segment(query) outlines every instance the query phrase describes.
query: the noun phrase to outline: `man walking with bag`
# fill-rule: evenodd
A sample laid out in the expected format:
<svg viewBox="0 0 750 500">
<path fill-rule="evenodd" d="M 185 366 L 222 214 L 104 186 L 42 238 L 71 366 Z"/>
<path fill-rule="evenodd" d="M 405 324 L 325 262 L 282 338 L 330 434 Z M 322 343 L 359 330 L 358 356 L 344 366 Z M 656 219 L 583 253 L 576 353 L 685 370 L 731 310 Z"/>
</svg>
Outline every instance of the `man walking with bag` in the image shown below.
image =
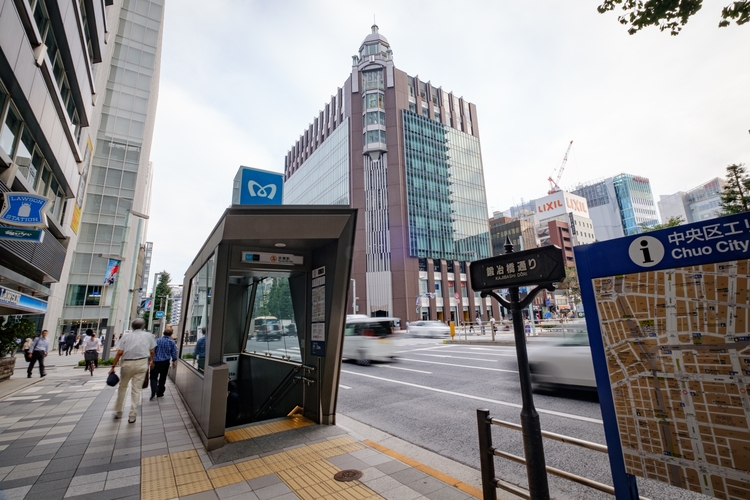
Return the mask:
<svg viewBox="0 0 750 500">
<path fill-rule="evenodd" d="M 124 401 L 129 384 L 131 386 L 131 404 L 128 422 L 133 424 L 136 420 L 138 406 L 141 399 L 141 392 L 150 363 L 153 359 L 156 342 L 151 333 L 143 330 L 145 323 L 143 319 L 137 318 L 131 324 L 133 331 L 121 337 L 117 346 L 117 351 L 109 374 L 114 373 L 116 365 L 121 361 L 121 371 L 114 416 L 115 419 L 121 419 Z"/>
<path fill-rule="evenodd" d="M 47 355 L 49 351 L 49 342 L 47 339 L 48 330 L 43 330 L 40 336 L 35 338 L 31 345 L 30 349 L 31 357 L 27 372 L 28 379 L 32 377 L 32 372 L 35 364 L 38 360 L 39 365 L 40 377 L 46 377 L 46 372 L 44 364 L 44 359 Z"/>
<path fill-rule="evenodd" d="M 176 344 L 171 338 L 173 332 L 170 324 L 165 329 L 163 336 L 156 341 L 155 354 L 153 361 L 150 366 L 151 371 L 150 374 L 151 401 L 156 397 L 164 397 L 166 380 L 168 374 L 170 361 L 176 365 L 177 355 Z"/>
</svg>

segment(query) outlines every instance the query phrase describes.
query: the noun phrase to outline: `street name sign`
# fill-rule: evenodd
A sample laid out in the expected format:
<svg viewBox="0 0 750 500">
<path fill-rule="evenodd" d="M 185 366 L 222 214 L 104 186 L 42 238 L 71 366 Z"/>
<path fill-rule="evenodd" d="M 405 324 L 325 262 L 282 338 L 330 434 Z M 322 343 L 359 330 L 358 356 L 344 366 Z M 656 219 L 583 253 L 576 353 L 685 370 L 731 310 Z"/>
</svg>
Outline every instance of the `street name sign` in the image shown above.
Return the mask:
<svg viewBox="0 0 750 500">
<path fill-rule="evenodd" d="M 472 262 L 471 269 L 472 288 L 479 291 L 500 289 L 519 286 L 535 285 L 540 283 L 561 282 L 565 277 L 565 263 L 561 248 L 555 246 L 548 246 L 517 252 L 507 253 L 502 255 Z"/>
<path fill-rule="evenodd" d="M 45 231 L 38 229 L 12 228 L 10 227 L 0 227 L 0 239 L 31 242 L 38 243 L 43 242 L 44 232 Z"/>
<path fill-rule="evenodd" d="M 637 498 L 626 494 L 637 475 L 713 497 L 729 500 L 750 499 L 750 285 L 750 213 L 743 213 L 574 248 L 612 474 L 617 500 Z"/>
</svg>

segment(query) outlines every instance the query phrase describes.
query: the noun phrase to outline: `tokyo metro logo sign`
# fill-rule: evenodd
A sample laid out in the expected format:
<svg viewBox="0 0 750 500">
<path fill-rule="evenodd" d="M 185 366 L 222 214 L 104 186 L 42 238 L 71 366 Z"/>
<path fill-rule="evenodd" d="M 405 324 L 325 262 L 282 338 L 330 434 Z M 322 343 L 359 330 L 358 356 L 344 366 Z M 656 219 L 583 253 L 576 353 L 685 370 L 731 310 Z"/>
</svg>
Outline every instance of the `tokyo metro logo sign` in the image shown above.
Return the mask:
<svg viewBox="0 0 750 500">
<path fill-rule="evenodd" d="M 283 200 L 283 185 L 284 179 L 282 173 L 271 172 L 243 166 L 240 169 L 235 179 L 235 192 L 238 196 L 234 199 L 233 203 L 239 203 L 241 205 L 281 205 Z"/>
<path fill-rule="evenodd" d="M 277 190 L 277 186 L 273 184 L 269 184 L 265 186 L 262 186 L 254 180 L 250 180 L 248 183 L 248 191 L 251 197 L 268 198 L 266 199 L 273 200 L 276 194 Z"/>
</svg>

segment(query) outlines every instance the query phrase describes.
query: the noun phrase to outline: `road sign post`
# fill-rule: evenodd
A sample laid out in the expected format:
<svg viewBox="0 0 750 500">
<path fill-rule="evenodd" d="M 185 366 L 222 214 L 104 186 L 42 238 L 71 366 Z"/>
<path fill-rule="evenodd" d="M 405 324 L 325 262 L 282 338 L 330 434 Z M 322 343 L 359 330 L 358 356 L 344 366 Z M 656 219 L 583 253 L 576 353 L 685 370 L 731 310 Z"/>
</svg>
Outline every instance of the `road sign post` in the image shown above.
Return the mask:
<svg viewBox="0 0 750 500">
<path fill-rule="evenodd" d="M 554 282 L 562 281 L 565 277 L 565 264 L 560 247 L 551 246 L 514 253 L 510 239 L 506 238 L 504 255 L 476 261 L 471 264 L 471 276 L 473 289 L 481 291 L 481 297 L 492 296 L 503 306 L 511 311 L 513 322 L 522 398 L 522 408 L 520 416 L 530 496 L 531 500 L 549 500 L 549 490 L 539 415 L 534 407 L 522 312 L 543 289 L 554 291 Z M 530 291 L 524 299 L 520 299 L 519 286 L 538 285 Z M 506 287 L 509 291 L 509 301 L 505 299 L 492 290 Z"/>
</svg>

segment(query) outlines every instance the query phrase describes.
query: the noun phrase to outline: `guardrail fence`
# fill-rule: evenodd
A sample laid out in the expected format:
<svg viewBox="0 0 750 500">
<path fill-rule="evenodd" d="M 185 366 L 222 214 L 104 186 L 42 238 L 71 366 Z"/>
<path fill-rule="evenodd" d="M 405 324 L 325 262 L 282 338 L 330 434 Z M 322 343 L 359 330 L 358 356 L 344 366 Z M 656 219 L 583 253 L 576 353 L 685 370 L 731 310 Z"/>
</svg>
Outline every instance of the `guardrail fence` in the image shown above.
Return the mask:
<svg viewBox="0 0 750 500">
<path fill-rule="evenodd" d="M 496 500 L 498 488 L 509 492 L 522 498 L 534 500 L 528 491 L 505 481 L 495 476 L 494 457 L 497 456 L 521 464 L 526 464 L 526 460 L 522 457 L 505 452 L 495 448 L 492 444 L 492 425 L 522 431 L 521 425 L 492 418 L 488 409 L 477 409 L 477 417 L 481 470 L 483 500 Z M 546 466 L 547 473 L 554 475 L 609 494 L 615 495 L 614 487 L 557 468 Z M 542 431 L 542 437 L 554 440 L 607 454 L 608 450 L 607 446 L 547 431 Z M 640 500 L 649 500 L 648 498 L 640 496 Z"/>
</svg>

